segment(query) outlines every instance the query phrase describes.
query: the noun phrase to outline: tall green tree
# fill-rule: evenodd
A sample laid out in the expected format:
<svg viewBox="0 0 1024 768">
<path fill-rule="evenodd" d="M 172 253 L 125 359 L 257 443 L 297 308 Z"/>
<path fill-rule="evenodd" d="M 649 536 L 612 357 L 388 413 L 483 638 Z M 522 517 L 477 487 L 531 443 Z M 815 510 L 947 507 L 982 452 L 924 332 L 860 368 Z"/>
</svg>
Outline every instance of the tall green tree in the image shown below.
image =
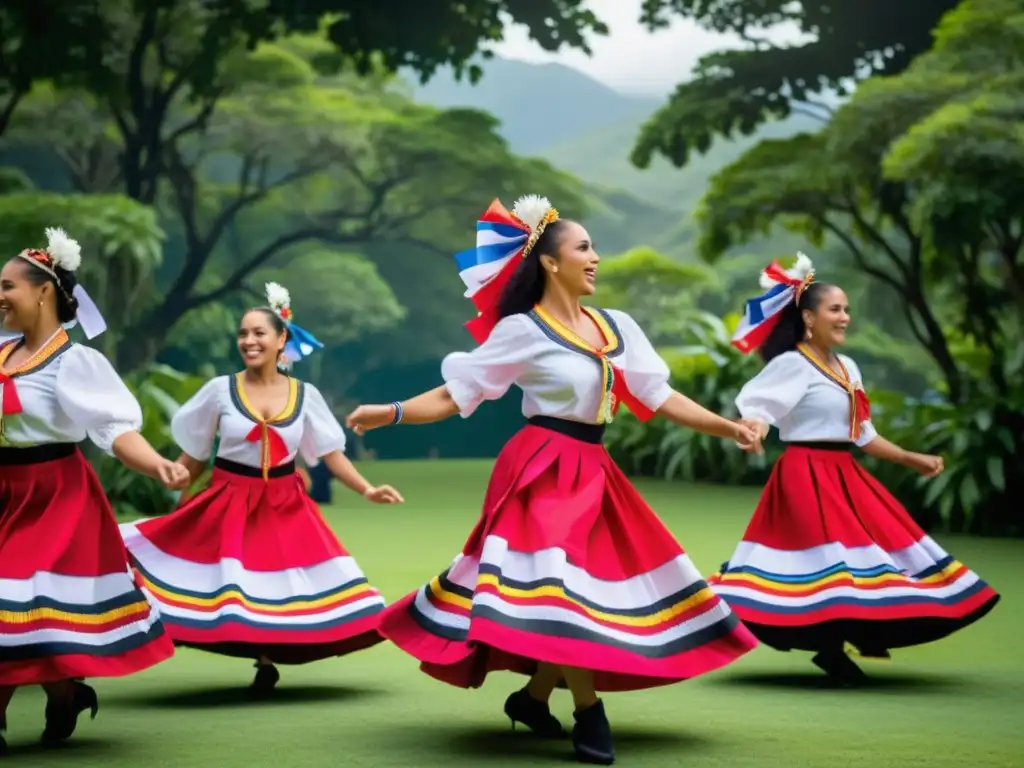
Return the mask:
<svg viewBox="0 0 1024 768">
<path fill-rule="evenodd" d="M 242 0 L 8 0 L 0 12 L 0 74 L 7 101 L 0 118 L 7 119 L 34 82 L 55 78 L 63 85 L 81 86 L 101 100 L 115 117 L 123 149 L 119 157 L 127 195 L 149 205 L 157 198 L 165 144 L 203 130 L 224 94 L 230 92 L 238 50 L 295 33 L 325 32 L 333 47 L 316 62 L 322 67 L 335 70 L 343 61 L 352 62 L 361 73 L 381 67 L 391 71 L 406 67 L 426 79 L 442 65 L 452 65 L 458 76 L 478 77 L 481 71 L 472 59 L 488 45 L 501 40 L 508 24 L 524 25 L 533 39 L 548 51 L 567 46 L 588 50 L 586 35 L 608 31 L 581 0 L 475 0 L 466 3 L 449 0 L 332 0 L 318 3 Z M 184 100 L 194 107 L 184 120 L 178 107 Z"/>
<path fill-rule="evenodd" d="M 868 80 L 821 133 L 762 143 L 716 176 L 700 210 L 703 254 L 709 259 L 778 223 L 794 227 L 820 243 L 827 236 L 844 245 L 847 258 L 904 309 L 911 332 L 936 364 L 938 385 L 948 400 L 948 410 L 932 415 L 931 436 L 948 429 L 948 449 L 966 457 L 962 474 L 950 473 L 966 507 L 980 502 L 985 487 L 1004 503 L 1023 491 L 1018 469 L 1024 452 L 1024 209 L 1019 191 L 1024 180 L 1024 53 L 1024 4 L 1019 0 L 966 0 L 936 28 L 934 49 L 918 58 L 904 74 Z"/>
<path fill-rule="evenodd" d="M 440 110 L 412 103 L 383 72 L 361 75 L 347 66 L 330 76 L 319 73 L 314 63 L 334 50 L 323 37 L 292 37 L 237 53 L 232 91 L 222 94 L 200 133 L 184 134 L 162 145 L 158 176 L 161 194 L 154 200 L 169 217 L 167 227 L 181 251 L 164 277 L 167 287 L 162 296 L 133 322 L 133 333 L 122 338 L 117 362 L 129 369 L 153 359 L 178 321 L 187 313 L 237 293 L 254 272 L 315 243 L 347 247 L 388 240 L 447 255 L 461 245 L 452 235 L 463 231 L 491 195 L 543 179 L 563 190 L 567 208 L 579 210 L 577 184 L 541 163 L 516 159 L 498 133 L 492 117 L 468 110 Z M 131 189 L 120 164 L 109 161 L 124 150 L 118 117 L 87 91 L 41 90 L 24 104 L 10 135 L 30 142 L 44 141 L 64 158 L 73 182 L 90 191 Z M 189 122 L 192 114 L 184 103 L 178 120 Z"/>
<path fill-rule="evenodd" d="M 17 106 L 38 81 L 78 74 L 96 65 L 93 55 L 106 39 L 106 28 L 96 13 L 97 3 L 93 0 L 8 0 L 0 5 L 0 137 L 4 133 Z"/>
<path fill-rule="evenodd" d="M 833 111 L 820 97 L 829 93 L 847 94 L 855 80 L 900 73 L 931 45 L 931 31 L 943 14 L 956 6 L 960 0 L 916 0 L 909 2 L 874 0 L 843 2 L 827 0 L 643 0 L 642 20 L 651 30 L 665 27 L 676 17 L 688 18 L 708 30 L 736 35 L 743 41 L 739 49 L 714 52 L 701 58 L 691 79 L 679 85 L 667 103 L 646 122 L 631 153 L 636 166 L 646 169 L 655 155 L 662 155 L 678 167 L 686 165 L 692 152 L 705 153 L 716 137 L 750 135 L 768 120 L 785 118 L 797 111 L 826 121 Z M 767 38 L 781 29 L 799 31 L 800 41 L 777 45 Z"/>
</svg>

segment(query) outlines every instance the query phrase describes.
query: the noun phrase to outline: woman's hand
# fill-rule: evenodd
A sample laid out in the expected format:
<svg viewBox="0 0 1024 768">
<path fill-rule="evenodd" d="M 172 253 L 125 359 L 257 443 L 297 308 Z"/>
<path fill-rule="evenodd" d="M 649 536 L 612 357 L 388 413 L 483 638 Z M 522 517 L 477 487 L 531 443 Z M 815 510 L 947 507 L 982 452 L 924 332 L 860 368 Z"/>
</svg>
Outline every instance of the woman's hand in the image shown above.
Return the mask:
<svg viewBox="0 0 1024 768">
<path fill-rule="evenodd" d="M 384 504 L 392 504 L 403 503 L 404 499 L 397 490 L 388 485 L 383 485 L 369 488 L 363 494 L 365 498 L 373 503 Z"/>
<path fill-rule="evenodd" d="M 362 435 L 371 430 L 390 425 L 394 421 L 395 415 L 394 405 L 360 405 L 346 417 L 346 426 L 358 435 Z"/>
<path fill-rule="evenodd" d="M 191 476 L 188 468 L 182 464 L 174 462 L 161 456 L 139 432 L 129 431 L 120 435 L 113 441 L 112 452 L 122 463 L 130 469 L 160 482 L 170 490 L 183 490 L 191 484 Z"/>
<path fill-rule="evenodd" d="M 944 472 L 944 462 L 943 457 L 910 452 L 906 456 L 905 465 L 927 478 L 933 478 Z"/>
<path fill-rule="evenodd" d="M 187 489 L 191 482 L 191 475 L 188 468 L 179 463 L 171 461 L 163 458 L 154 468 L 156 479 L 160 481 L 164 486 L 171 490 L 178 491 Z"/>
<path fill-rule="evenodd" d="M 762 442 L 768 431 L 768 425 L 763 422 L 755 420 L 742 418 L 736 421 L 737 427 L 737 435 L 735 439 L 737 444 L 741 450 L 759 455 L 764 453 Z"/>
</svg>

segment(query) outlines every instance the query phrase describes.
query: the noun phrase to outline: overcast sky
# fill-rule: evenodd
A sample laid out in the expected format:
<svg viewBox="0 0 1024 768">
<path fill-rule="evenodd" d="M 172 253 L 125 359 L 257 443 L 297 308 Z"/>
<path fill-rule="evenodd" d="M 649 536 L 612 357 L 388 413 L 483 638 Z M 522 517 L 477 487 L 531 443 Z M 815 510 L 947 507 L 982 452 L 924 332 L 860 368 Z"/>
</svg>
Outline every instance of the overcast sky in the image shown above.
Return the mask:
<svg viewBox="0 0 1024 768">
<path fill-rule="evenodd" d="M 506 39 L 495 51 L 503 57 L 534 62 L 557 62 L 577 69 L 618 90 L 659 96 L 670 92 L 677 83 L 686 79 L 693 66 L 702 55 L 720 49 L 738 47 L 738 38 L 708 33 L 689 21 L 677 20 L 670 28 L 650 34 L 638 22 L 641 0 L 589 0 L 588 4 L 610 28 L 610 36 L 592 39 L 593 57 L 588 57 L 577 50 L 563 51 L 553 55 L 545 52 L 529 40 L 523 27 L 507 28 Z M 797 35 L 787 30 L 781 30 L 769 38 L 778 42 L 795 40 Z"/>
</svg>

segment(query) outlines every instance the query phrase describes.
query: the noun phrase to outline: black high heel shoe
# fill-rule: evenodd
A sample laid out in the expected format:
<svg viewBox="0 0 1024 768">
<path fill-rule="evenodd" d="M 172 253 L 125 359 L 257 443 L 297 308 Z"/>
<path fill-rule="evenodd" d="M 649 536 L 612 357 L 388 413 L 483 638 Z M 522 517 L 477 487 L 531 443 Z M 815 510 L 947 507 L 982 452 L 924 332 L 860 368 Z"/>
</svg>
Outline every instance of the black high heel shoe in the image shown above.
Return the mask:
<svg viewBox="0 0 1024 768">
<path fill-rule="evenodd" d="M 832 682 L 845 687 L 856 687 L 867 681 L 867 676 L 853 660 L 842 650 L 835 651 L 821 651 L 812 658 L 812 662 L 826 673 Z"/>
<path fill-rule="evenodd" d="M 513 731 L 517 722 L 521 723 L 539 736 L 546 738 L 556 738 L 564 736 L 565 732 L 559 720 L 551 714 L 548 703 L 540 701 L 531 696 L 526 688 L 512 693 L 507 699 L 504 706 L 504 713 L 511 719 Z"/>
<path fill-rule="evenodd" d="M 603 701 L 599 700 L 594 705 L 574 713 L 576 723 L 573 730 L 572 739 L 576 757 L 581 762 L 602 765 L 612 765 L 616 759 L 611 729 L 604 710 Z"/>
<path fill-rule="evenodd" d="M 47 703 L 45 714 L 46 724 L 41 739 L 42 746 L 54 747 L 70 738 L 76 729 L 79 715 L 87 710 L 91 710 L 91 719 L 95 719 L 99 710 L 98 696 L 93 688 L 83 682 L 77 680 L 72 682 L 73 690 L 69 700 Z"/>
<path fill-rule="evenodd" d="M 249 689 L 252 696 L 258 698 L 263 698 L 271 695 L 280 679 L 280 675 L 276 667 L 271 664 L 262 664 L 258 662 L 255 665 L 257 671 Z"/>
</svg>

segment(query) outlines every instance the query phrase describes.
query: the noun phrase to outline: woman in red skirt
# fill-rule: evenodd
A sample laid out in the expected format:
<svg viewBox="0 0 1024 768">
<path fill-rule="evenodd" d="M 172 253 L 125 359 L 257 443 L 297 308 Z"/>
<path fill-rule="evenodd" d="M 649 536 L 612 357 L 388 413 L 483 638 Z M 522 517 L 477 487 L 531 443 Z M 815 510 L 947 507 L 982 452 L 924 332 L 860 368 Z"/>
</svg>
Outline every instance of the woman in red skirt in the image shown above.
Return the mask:
<svg viewBox="0 0 1024 768">
<path fill-rule="evenodd" d="M 870 406 L 857 364 L 834 350 L 844 342 L 850 320 L 846 295 L 838 287 L 814 281 L 810 262 L 802 253 L 790 272 L 773 262 L 761 278 L 767 293 L 751 301 L 733 343 L 746 353 L 757 348 L 767 364 L 760 374 L 745 385 L 735 401 L 743 418 L 755 423 L 762 439 L 773 424 L 787 447 L 775 467 L 743 539 L 712 584 L 762 643 L 783 651 L 794 649 L 815 652 L 814 662 L 839 684 L 857 684 L 864 674 L 844 651 L 847 642 L 866 657 L 888 657 L 889 650 L 937 640 L 979 619 L 995 605 L 999 596 L 978 576 L 948 554 L 916 524 L 905 509 L 851 456 L 854 445 L 872 456 L 903 465 L 929 478 L 943 471 L 942 458 L 908 452 L 878 435 L 870 420 Z"/>
<path fill-rule="evenodd" d="M 241 320 L 237 344 L 246 367 L 243 372 L 210 380 L 172 419 L 172 432 L 183 453 L 181 460 L 195 479 L 205 471 L 218 432 L 220 437 L 210 486 L 166 516 L 120 526 L 133 562 L 148 591 L 161 604 L 163 621 L 176 644 L 224 655 L 256 660 L 257 671 L 250 690 L 257 695 L 270 694 L 280 677 L 274 664 L 299 664 L 342 655 L 382 642 L 376 628 L 384 601 L 322 518 L 294 464 L 299 455 L 310 465 L 322 460 L 344 484 L 371 502 L 389 504 L 403 501 L 391 486 L 373 487 L 345 457 L 346 435 L 315 387 L 279 372 L 279 366 L 312 353 L 320 343 L 292 322 L 288 292 L 274 283 L 267 285 L 270 307 L 249 310 Z"/>
<path fill-rule="evenodd" d="M 757 642 L 706 584 L 676 540 L 608 456 L 602 445 L 602 432 L 621 402 L 643 420 L 659 414 L 678 424 L 750 445 L 752 430 L 715 415 L 670 388 L 668 368 L 635 322 L 622 312 L 581 307 L 579 299 L 594 293 L 599 259 L 583 226 L 560 218 L 544 198 L 520 199 L 510 215 L 496 200 L 478 224 L 478 247 L 455 257 L 480 316 L 468 325 L 480 345 L 473 352 L 452 354 L 442 363 L 444 385 L 399 404 L 360 406 L 347 420 L 357 433 L 391 423 L 429 424 L 457 414 L 468 418 L 483 401 L 501 398 L 514 383 L 522 390 L 526 426 L 509 441 L 497 459 L 478 524 L 449 569 L 385 611 L 381 633 L 419 661 L 427 674 L 457 687 L 480 687 L 489 671 L 508 670 L 531 676 L 529 684 L 506 700 L 506 716 L 547 737 L 564 733 L 547 705 L 554 687 L 564 684 L 571 690 L 575 706 L 574 749 L 579 760 L 611 765 L 615 757 L 611 732 L 598 691 L 626 691 L 671 684 L 721 668 L 754 648 Z"/>
<path fill-rule="evenodd" d="M 5 264 L 0 275 L 0 310 L 5 330 L 14 335 L 0 346 L 0 697 L 0 754 L 5 750 L 6 708 L 17 686 L 42 685 L 47 694 L 43 743 L 50 747 L 72 736 L 80 712 L 99 709 L 96 693 L 81 678 L 122 676 L 146 669 L 172 656 L 173 648 L 154 610 L 133 580 L 113 513 L 95 474 L 76 445 L 87 438 L 126 465 L 173 488 L 185 487 L 189 475 L 178 465 L 160 457 L 139 433 L 142 421 L 141 407 L 100 352 L 71 342 L 63 325 L 78 321 L 90 339 L 105 330 L 100 316 L 74 277 L 81 258 L 80 247 L 61 230 L 50 229 L 47 248 L 27 250 Z"/>
</svg>

